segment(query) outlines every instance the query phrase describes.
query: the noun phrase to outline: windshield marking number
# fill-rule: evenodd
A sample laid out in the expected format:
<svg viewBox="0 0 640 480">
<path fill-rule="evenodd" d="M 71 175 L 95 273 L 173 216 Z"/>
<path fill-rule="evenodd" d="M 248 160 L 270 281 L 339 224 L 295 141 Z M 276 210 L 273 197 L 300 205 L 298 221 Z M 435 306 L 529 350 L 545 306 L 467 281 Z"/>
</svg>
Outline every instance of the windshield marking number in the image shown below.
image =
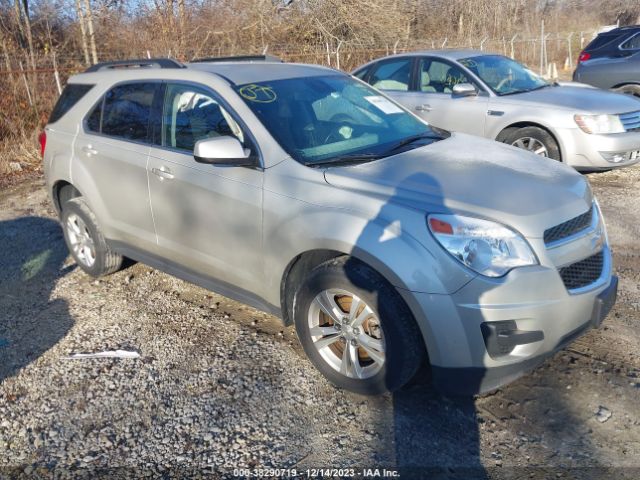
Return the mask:
<svg viewBox="0 0 640 480">
<path fill-rule="evenodd" d="M 261 103 L 270 103 L 274 102 L 277 98 L 275 91 L 269 86 L 258 85 L 254 84 L 246 85 L 239 89 L 239 92 L 242 97 L 252 102 Z"/>
</svg>

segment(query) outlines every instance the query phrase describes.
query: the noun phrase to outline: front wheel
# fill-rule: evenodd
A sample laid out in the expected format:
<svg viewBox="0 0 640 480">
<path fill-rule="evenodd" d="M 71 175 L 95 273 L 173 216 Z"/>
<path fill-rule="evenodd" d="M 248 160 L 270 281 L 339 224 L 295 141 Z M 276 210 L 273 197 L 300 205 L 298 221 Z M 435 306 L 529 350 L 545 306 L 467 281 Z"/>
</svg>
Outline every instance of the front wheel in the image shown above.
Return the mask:
<svg viewBox="0 0 640 480">
<path fill-rule="evenodd" d="M 528 151 L 537 155 L 550 158 L 556 160 L 561 160 L 560 151 L 558 144 L 551 134 L 545 130 L 538 127 L 524 127 L 514 129 L 502 139 L 503 142 Z"/>
<path fill-rule="evenodd" d="M 425 350 L 421 333 L 408 308 L 395 289 L 378 274 L 363 263 L 348 257 L 342 257 L 324 263 L 313 270 L 296 293 L 294 303 L 294 317 L 297 334 L 307 355 L 317 369 L 334 385 L 357 393 L 371 395 L 397 390 L 411 380 L 423 361 Z"/>
</svg>

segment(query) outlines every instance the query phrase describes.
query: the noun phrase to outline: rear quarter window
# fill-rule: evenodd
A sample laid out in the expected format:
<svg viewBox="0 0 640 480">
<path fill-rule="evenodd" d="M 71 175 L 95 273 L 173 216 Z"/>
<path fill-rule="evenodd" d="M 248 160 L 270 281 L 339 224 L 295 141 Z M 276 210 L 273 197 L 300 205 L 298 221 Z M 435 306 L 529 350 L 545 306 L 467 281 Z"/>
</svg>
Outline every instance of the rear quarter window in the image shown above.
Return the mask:
<svg viewBox="0 0 640 480">
<path fill-rule="evenodd" d="M 599 49 L 608 45 L 622 36 L 620 33 L 616 33 L 612 34 L 611 33 L 607 34 L 601 34 L 599 35 L 587 45 L 585 51 L 591 51 Z"/>
<path fill-rule="evenodd" d="M 64 116 L 70 109 L 95 86 L 91 84 L 67 84 L 52 111 L 49 119 L 49 123 L 54 123 Z"/>
<path fill-rule="evenodd" d="M 621 49 L 628 50 L 636 50 L 640 49 L 640 32 L 634 35 L 628 39 L 623 43 L 620 46 Z"/>
</svg>

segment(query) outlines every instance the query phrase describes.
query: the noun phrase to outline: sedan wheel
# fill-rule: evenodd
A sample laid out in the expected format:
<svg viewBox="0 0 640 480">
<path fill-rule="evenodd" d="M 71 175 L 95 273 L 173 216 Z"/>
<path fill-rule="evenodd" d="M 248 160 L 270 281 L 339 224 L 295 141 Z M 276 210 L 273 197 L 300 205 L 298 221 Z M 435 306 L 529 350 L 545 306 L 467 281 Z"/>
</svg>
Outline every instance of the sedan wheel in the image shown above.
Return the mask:
<svg viewBox="0 0 640 480">
<path fill-rule="evenodd" d="M 526 150 L 539 156 L 561 161 L 561 155 L 558 143 L 549 131 L 535 126 L 528 126 L 519 128 L 510 128 L 504 131 L 498 136 L 498 140 L 513 146 Z"/>
<path fill-rule="evenodd" d="M 530 137 L 522 137 L 524 138 L 519 138 L 512 143 L 513 146 L 530 151 L 538 155 L 545 157 L 549 156 L 547 147 L 540 141 L 534 138 Z"/>
</svg>

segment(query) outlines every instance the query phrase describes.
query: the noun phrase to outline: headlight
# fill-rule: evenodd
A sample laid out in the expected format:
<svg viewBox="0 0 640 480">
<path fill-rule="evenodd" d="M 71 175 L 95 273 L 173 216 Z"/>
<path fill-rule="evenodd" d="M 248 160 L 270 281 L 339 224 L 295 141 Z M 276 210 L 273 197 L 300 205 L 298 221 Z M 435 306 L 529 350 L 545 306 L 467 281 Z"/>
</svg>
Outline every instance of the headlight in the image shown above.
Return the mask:
<svg viewBox="0 0 640 480">
<path fill-rule="evenodd" d="M 444 249 L 466 266 L 483 275 L 491 277 L 500 277 L 516 267 L 538 264 L 537 258 L 526 240 L 519 234 L 511 229 L 497 223 L 485 220 L 457 215 L 434 214 L 428 216 L 428 225 L 431 232 Z"/>
<path fill-rule="evenodd" d="M 618 115 L 613 115 L 603 114 L 601 115 L 575 115 L 574 119 L 578 126 L 585 132 L 589 134 L 600 134 L 623 133 L 626 131 Z"/>
</svg>

